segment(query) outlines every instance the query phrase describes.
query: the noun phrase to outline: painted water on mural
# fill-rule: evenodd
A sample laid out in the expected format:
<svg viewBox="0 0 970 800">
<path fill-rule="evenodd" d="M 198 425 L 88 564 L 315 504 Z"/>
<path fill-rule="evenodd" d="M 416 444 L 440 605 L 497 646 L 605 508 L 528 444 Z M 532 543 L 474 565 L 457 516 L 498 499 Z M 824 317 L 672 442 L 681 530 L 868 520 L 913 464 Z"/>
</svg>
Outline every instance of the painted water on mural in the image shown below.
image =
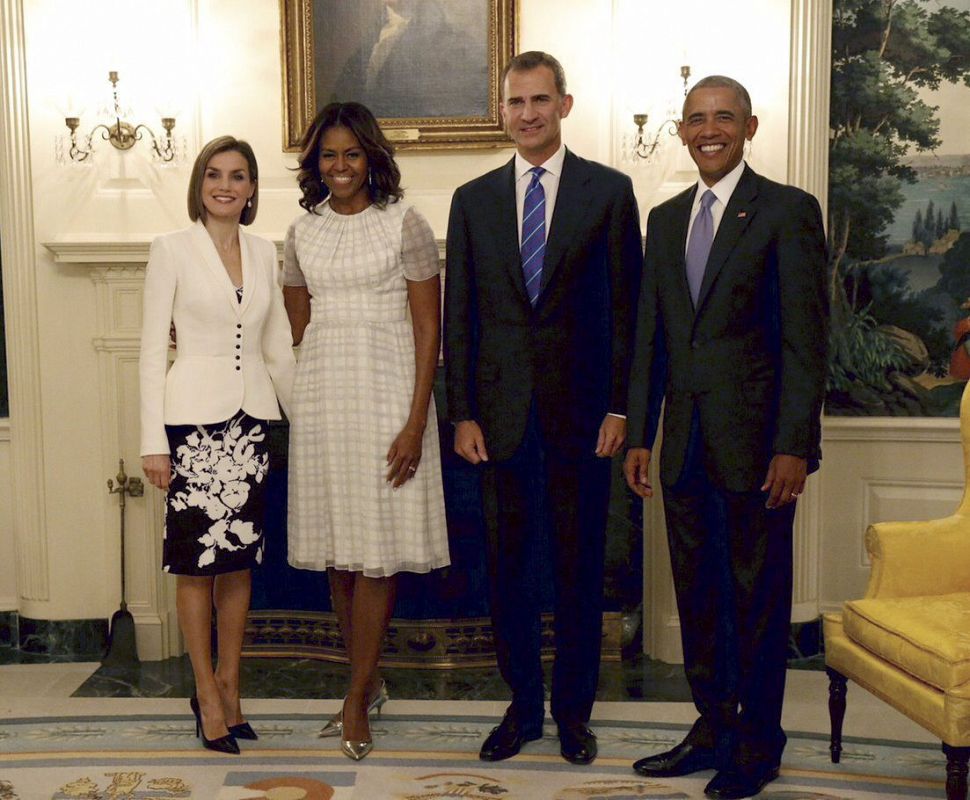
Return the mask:
<svg viewBox="0 0 970 800">
<path fill-rule="evenodd" d="M 904 199 L 892 222 L 887 228 L 889 246 L 901 246 L 912 239 L 912 227 L 917 211 L 924 213 L 929 201 L 933 201 L 935 208 L 948 213 L 952 203 L 955 203 L 959 217 L 965 228 L 970 229 L 970 165 L 964 174 L 943 176 L 930 174 L 918 169 L 920 176 L 916 184 L 903 184 L 901 188 Z M 963 157 L 970 163 L 970 155 Z"/>
<path fill-rule="evenodd" d="M 855 280 L 849 280 L 846 285 L 863 296 L 862 304 L 850 294 L 854 307 L 864 306 L 881 331 L 889 331 L 911 363 L 908 373 L 913 391 L 926 390 L 919 405 L 915 397 L 900 409 L 911 415 L 956 415 L 962 388 L 970 373 L 970 250 L 962 232 L 970 229 L 970 156 L 945 158 L 917 157 L 910 159 L 910 165 L 916 170 L 917 181 L 900 185 L 902 201 L 891 222 L 884 227 L 885 252 L 882 258 L 856 268 Z M 836 410 L 842 414 L 867 413 L 864 408 Z M 896 384 L 904 383 L 902 377 L 895 375 Z"/>
<path fill-rule="evenodd" d="M 970 260 L 963 231 L 970 231 L 970 155 L 944 158 L 927 156 L 911 159 L 918 176 L 916 183 L 901 185 L 903 200 L 892 222 L 886 230 L 889 253 L 901 253 L 894 262 L 906 276 L 906 289 L 913 305 L 920 306 L 939 316 L 933 328 L 937 333 L 927 344 L 930 367 L 915 378 L 917 383 L 927 389 L 933 402 L 927 410 L 935 414 L 956 415 L 963 385 L 970 375 Z"/>
</svg>

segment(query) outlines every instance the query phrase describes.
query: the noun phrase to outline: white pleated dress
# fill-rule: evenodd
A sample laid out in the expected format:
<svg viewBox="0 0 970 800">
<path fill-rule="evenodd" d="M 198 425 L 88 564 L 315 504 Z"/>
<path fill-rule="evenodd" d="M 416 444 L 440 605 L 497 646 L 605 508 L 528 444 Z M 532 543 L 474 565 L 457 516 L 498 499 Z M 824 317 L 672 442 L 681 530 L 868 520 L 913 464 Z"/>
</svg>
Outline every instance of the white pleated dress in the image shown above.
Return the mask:
<svg viewBox="0 0 970 800">
<path fill-rule="evenodd" d="M 385 480 L 387 451 L 409 417 L 415 378 L 415 345 L 408 310 L 406 280 L 426 281 L 439 273 L 438 252 L 430 226 L 417 211 L 398 202 L 381 209 L 373 205 L 355 215 L 336 214 L 326 203 L 294 220 L 287 233 L 284 254 L 284 285 L 307 287 L 311 296 L 311 318 L 299 350 L 290 424 L 288 518 L 288 561 L 293 567 L 318 570 L 334 567 L 380 578 L 404 571 L 423 573 L 450 564 L 449 558 L 436 415 L 432 396 L 419 466 L 413 478 L 396 490 Z"/>
</svg>

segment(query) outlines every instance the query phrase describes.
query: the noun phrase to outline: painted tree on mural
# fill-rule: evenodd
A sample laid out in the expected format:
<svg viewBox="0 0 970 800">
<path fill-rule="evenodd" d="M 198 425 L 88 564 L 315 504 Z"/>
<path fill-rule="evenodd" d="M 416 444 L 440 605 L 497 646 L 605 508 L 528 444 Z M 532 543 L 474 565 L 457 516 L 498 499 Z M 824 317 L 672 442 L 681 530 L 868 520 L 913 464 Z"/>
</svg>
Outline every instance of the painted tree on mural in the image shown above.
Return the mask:
<svg viewBox="0 0 970 800">
<path fill-rule="evenodd" d="M 865 398 L 865 387 L 871 387 L 873 397 L 886 386 L 887 375 L 899 375 L 899 364 L 923 346 L 918 335 L 907 338 L 905 330 L 889 330 L 871 315 L 872 293 L 859 288 L 880 290 L 895 301 L 904 299 L 892 267 L 880 262 L 886 255 L 886 229 L 902 202 L 901 183 L 915 181 L 916 173 L 903 161 L 910 151 L 928 151 L 940 146 L 937 108 L 922 101 L 918 89 L 937 89 L 945 82 L 970 84 L 970 13 L 937 3 L 918 0 L 835 0 L 833 12 L 833 44 L 830 159 L 829 230 L 833 324 L 833 366 L 829 392 L 852 391 L 854 398 Z M 923 327 L 919 334 L 940 337 L 932 325 L 940 318 L 937 308 L 911 308 L 907 316 Z M 929 208 L 927 215 L 913 223 L 924 236 L 944 224 L 944 216 Z M 903 376 L 896 381 L 903 394 L 913 389 Z"/>
<path fill-rule="evenodd" d="M 934 108 L 921 101 L 916 88 L 937 89 L 943 81 L 970 84 L 970 13 L 939 5 L 933 11 L 917 0 L 836 0 L 833 15 L 833 42 L 830 173 L 830 246 L 836 271 L 847 256 L 857 260 L 882 257 L 884 250 L 883 230 L 900 204 L 899 181 L 916 179 L 912 169 L 902 163 L 908 149 L 929 150 L 939 145 L 939 124 Z"/>
<path fill-rule="evenodd" d="M 940 286 L 953 296 L 970 298 L 970 247 L 970 237 L 962 235 L 945 255 L 940 269 L 941 275 Z"/>
</svg>

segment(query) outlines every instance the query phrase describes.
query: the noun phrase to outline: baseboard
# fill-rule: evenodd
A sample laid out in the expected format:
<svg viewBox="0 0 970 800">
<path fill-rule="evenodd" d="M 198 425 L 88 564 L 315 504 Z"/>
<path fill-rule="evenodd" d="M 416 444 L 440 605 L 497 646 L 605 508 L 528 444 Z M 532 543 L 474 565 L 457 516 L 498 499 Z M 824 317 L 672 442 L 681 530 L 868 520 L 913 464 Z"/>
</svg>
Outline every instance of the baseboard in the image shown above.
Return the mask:
<svg viewBox="0 0 970 800">
<path fill-rule="evenodd" d="M 137 651 L 139 659 L 143 661 L 157 661 L 166 658 L 169 654 L 163 640 L 163 630 L 162 621 L 156 612 L 138 613 L 132 609 L 132 615 L 135 623 Z"/>
</svg>

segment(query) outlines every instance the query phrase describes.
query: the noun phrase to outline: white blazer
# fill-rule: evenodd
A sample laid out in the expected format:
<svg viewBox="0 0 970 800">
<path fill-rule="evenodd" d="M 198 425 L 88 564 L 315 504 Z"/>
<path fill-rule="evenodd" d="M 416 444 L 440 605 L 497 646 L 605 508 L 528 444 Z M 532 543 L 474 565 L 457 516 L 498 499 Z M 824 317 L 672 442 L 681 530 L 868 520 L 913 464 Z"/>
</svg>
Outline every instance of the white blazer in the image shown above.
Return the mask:
<svg viewBox="0 0 970 800">
<path fill-rule="evenodd" d="M 217 423 L 228 419 L 241 409 L 256 419 L 280 419 L 280 403 L 287 412 L 295 369 L 290 328 L 277 278 L 277 253 L 273 243 L 239 229 L 244 295 L 241 303 L 207 230 L 200 221 L 189 228 L 157 237 L 152 244 L 146 270 L 140 360 L 141 427 L 141 455 L 169 453 L 165 425 Z M 170 323 L 176 327 L 176 358 L 167 373 Z"/>
</svg>

